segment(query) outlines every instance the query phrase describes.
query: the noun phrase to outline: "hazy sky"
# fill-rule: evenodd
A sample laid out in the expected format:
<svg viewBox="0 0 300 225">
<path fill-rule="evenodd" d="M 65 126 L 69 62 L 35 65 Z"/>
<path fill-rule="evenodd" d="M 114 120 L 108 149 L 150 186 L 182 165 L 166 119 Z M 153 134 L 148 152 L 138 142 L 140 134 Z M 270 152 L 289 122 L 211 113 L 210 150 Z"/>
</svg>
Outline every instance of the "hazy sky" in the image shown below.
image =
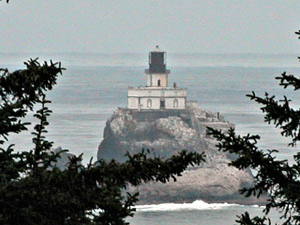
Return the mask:
<svg viewBox="0 0 300 225">
<path fill-rule="evenodd" d="M 78 52 L 113 53 L 123 52 L 142 53 L 152 50 L 157 43 L 163 49 L 169 52 L 226 53 L 300 53 L 300 42 L 294 32 L 300 29 L 300 0 L 294 0 L 117 0 L 11 0 L 7 5 L 4 0 L 0 4 L 0 52 L 26 53 L 37 52 L 49 53 L 60 52 Z"/>
</svg>

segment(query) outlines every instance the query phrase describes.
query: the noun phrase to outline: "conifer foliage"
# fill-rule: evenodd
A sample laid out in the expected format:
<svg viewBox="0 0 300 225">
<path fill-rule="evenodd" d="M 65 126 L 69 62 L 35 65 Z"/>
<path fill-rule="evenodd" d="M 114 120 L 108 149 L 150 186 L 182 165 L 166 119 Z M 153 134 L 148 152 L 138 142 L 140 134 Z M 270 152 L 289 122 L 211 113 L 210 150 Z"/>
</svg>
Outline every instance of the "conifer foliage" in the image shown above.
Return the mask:
<svg viewBox="0 0 300 225">
<path fill-rule="evenodd" d="M 45 136 L 48 123 L 47 119 L 51 112 L 46 106 L 50 101 L 46 100 L 46 91 L 51 90 L 56 81 L 57 77 L 63 70 L 60 63 L 46 62 L 42 65 L 35 59 L 25 63 L 26 69 L 10 73 L 7 69 L 0 69 L 0 94 L 1 98 L 0 109 L 0 224 L 7 224 L 125 224 L 124 217 L 133 216 L 134 210 L 133 206 L 138 200 L 138 193 L 130 193 L 124 194 L 126 186 L 130 184 L 136 186 L 150 181 L 167 182 L 171 179 L 175 180 L 189 165 L 200 164 L 203 160 L 203 154 L 183 152 L 164 160 L 158 157 L 148 157 L 148 151 L 133 155 L 128 154 L 128 160 L 124 163 L 119 163 L 113 160 L 109 162 L 100 160 L 85 167 L 80 163 L 82 155 L 71 158 L 67 168 L 63 171 L 53 166 L 62 152 L 54 153 L 51 149 L 53 143 L 48 141 Z M 41 105 L 34 115 L 39 122 L 34 126 L 32 141 L 35 147 L 31 150 L 21 149 L 16 152 L 13 145 L 3 148 L 11 133 L 19 133 L 27 129 L 28 123 L 21 122 L 29 111 L 33 110 L 35 105 Z"/>
<path fill-rule="evenodd" d="M 53 143 L 46 139 L 48 120 L 51 112 L 46 105 L 51 102 L 46 99 L 46 92 L 55 85 L 57 77 L 63 70 L 60 63 L 46 62 L 42 65 L 38 62 L 38 58 L 25 63 L 26 69 L 10 73 L 7 69 L 0 69 L 0 94 L 1 98 L 0 109 L 0 224 L 7 224 L 125 224 L 125 218 L 133 215 L 134 205 L 138 200 L 138 193 L 125 193 L 126 186 L 130 184 L 135 186 L 152 181 L 167 183 L 170 179 L 176 180 L 188 166 L 199 165 L 203 160 L 203 154 L 182 151 L 176 155 L 164 160 L 158 157 L 148 157 L 149 152 L 145 151 L 134 155 L 127 154 L 128 160 L 124 163 L 119 163 L 113 160 L 109 162 L 100 160 L 87 166 L 81 164 L 82 155 L 71 158 L 67 168 L 63 171 L 53 166 L 62 152 L 54 153 L 51 149 Z M 32 142 L 34 146 L 32 150 L 23 149 L 15 150 L 13 145 L 3 148 L 11 133 L 19 133 L 27 129 L 28 124 L 22 121 L 29 111 L 33 110 L 39 105 L 40 107 L 33 116 L 39 121 L 34 127 Z"/>
<path fill-rule="evenodd" d="M 26 69 L 10 72 L 4 68 L 0 68 L 0 210 L 0 224 L 23 225 L 54 225 L 63 224 L 67 225 L 116 224 L 126 224 L 125 218 L 134 215 L 134 205 L 138 200 L 138 193 L 126 193 L 126 186 L 131 185 L 135 186 L 152 181 L 165 183 L 171 179 L 176 180 L 188 166 L 199 165 L 204 159 L 204 154 L 182 151 L 168 159 L 163 159 L 153 156 L 149 157 L 149 151 L 144 151 L 134 155 L 127 154 L 128 159 L 124 164 L 113 160 L 109 162 L 101 160 L 94 163 L 90 162 L 86 167 L 81 164 L 82 155 L 71 157 L 66 169 L 61 170 L 54 165 L 65 150 L 58 153 L 51 151 L 53 143 L 47 140 L 46 136 L 49 117 L 52 111 L 46 106 L 51 102 L 46 99 L 46 92 L 51 90 L 56 83 L 57 77 L 62 74 L 63 70 L 60 63 L 46 62 L 40 64 L 37 59 L 31 59 L 25 63 Z M 18 134 L 28 129 L 29 123 L 23 122 L 24 117 L 31 111 L 35 110 L 38 106 L 39 108 L 34 115 L 38 122 L 34 127 L 32 134 L 33 149 L 14 149 L 14 145 L 5 146 L 11 134 Z"/>
<path fill-rule="evenodd" d="M 278 150 L 262 150 L 257 147 L 257 143 L 260 138 L 258 135 L 247 135 L 242 137 L 236 134 L 234 129 L 231 129 L 226 133 L 213 129 L 209 128 L 209 133 L 215 137 L 219 142 L 217 146 L 220 151 L 233 153 L 238 155 L 236 160 L 232 161 L 230 165 L 240 169 L 244 169 L 248 167 L 256 171 L 254 187 L 241 189 L 241 194 L 248 196 L 253 195 L 259 197 L 264 193 L 268 193 L 268 201 L 264 210 L 265 216 L 261 218 L 257 217 L 251 218 L 248 212 L 240 216 L 236 223 L 247 225 L 259 225 L 270 224 L 273 222 L 267 217 L 270 210 L 275 209 L 282 213 L 283 224 L 289 225 L 294 224 L 300 224 L 300 152 L 294 155 L 295 164 L 292 164 L 286 160 L 279 160 L 273 155 Z M 272 124 L 281 130 L 281 135 L 290 139 L 289 146 L 295 146 L 300 139 L 300 108 L 296 109 L 290 106 L 291 100 L 284 96 L 281 100 L 276 100 L 275 96 L 266 93 L 264 97 L 259 97 L 253 92 L 247 96 L 252 100 L 261 105 L 261 110 L 264 114 L 265 123 Z M 293 88 L 296 92 L 300 87 L 300 79 L 293 75 L 289 75 L 284 71 L 277 79 L 283 88 Z M 300 36 L 300 31 L 295 33 Z"/>
</svg>

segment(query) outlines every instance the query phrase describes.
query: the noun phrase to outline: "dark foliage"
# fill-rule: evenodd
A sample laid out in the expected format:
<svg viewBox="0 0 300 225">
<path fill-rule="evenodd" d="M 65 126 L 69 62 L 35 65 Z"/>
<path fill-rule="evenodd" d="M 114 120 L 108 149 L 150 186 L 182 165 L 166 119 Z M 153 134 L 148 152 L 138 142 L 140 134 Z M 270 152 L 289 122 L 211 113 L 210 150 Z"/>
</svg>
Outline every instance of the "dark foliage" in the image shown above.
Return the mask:
<svg viewBox="0 0 300 225">
<path fill-rule="evenodd" d="M 257 141 L 261 138 L 257 135 L 247 135 L 242 137 L 236 134 L 233 128 L 226 133 L 218 130 L 208 128 L 209 133 L 215 137 L 219 142 L 217 146 L 220 151 L 228 152 L 237 154 L 238 158 L 229 164 L 243 170 L 248 167 L 256 171 L 254 187 L 241 189 L 241 193 L 248 197 L 252 195 L 259 197 L 264 193 L 268 193 L 269 199 L 264 210 L 265 216 L 262 218 L 256 217 L 251 219 L 247 212 L 241 216 L 236 222 L 247 225 L 256 225 L 271 224 L 271 220 L 266 218 L 271 209 L 279 210 L 282 214 L 283 224 L 300 224 L 300 153 L 298 152 L 294 157 L 295 162 L 292 166 L 287 160 L 277 160 L 274 154 L 278 150 L 260 150 L 257 146 Z M 261 109 L 264 114 L 265 123 L 273 124 L 281 130 L 281 135 L 292 139 L 290 146 L 295 146 L 300 139 L 300 109 L 295 109 L 290 106 L 291 100 L 285 96 L 280 100 L 276 100 L 274 96 L 270 96 L 267 92 L 264 97 L 259 97 L 253 92 L 247 96 L 261 105 Z M 277 79 L 280 85 L 286 88 L 292 87 L 296 92 L 300 87 L 300 79 L 292 75 L 288 75 L 284 71 Z M 300 31 L 295 33 L 300 35 Z"/>
<path fill-rule="evenodd" d="M 152 181 L 167 183 L 170 179 L 176 180 L 188 166 L 199 165 L 203 160 L 203 154 L 194 153 L 183 151 L 168 159 L 164 160 L 158 157 L 148 157 L 148 151 L 133 155 L 127 154 L 128 160 L 124 163 L 119 163 L 113 160 L 109 162 L 100 160 L 85 167 L 80 163 L 82 155 L 71 158 L 67 168 L 63 171 L 53 166 L 62 152 L 55 153 L 51 151 L 52 143 L 47 140 L 45 136 L 48 123 L 47 119 L 51 112 L 45 105 L 51 101 L 46 100 L 46 92 L 55 85 L 57 77 L 63 70 L 60 63 L 46 62 L 42 65 L 35 59 L 25 63 L 26 69 L 10 73 L 7 69 L 0 69 L 0 159 L 0 224 L 126 224 L 124 219 L 129 216 L 133 216 L 135 210 L 133 206 L 138 200 L 138 193 L 126 193 L 126 186 L 131 184 L 135 186 Z M 37 110 L 34 116 L 39 122 L 35 125 L 32 140 L 35 147 L 31 150 L 21 149 L 15 153 L 13 145 L 3 148 L 11 133 L 19 133 L 27 129 L 28 124 L 22 121 L 29 111 L 34 110 L 35 105 L 40 105 L 41 109 Z"/>
<path fill-rule="evenodd" d="M 72 157 L 66 169 L 62 171 L 58 168 L 53 166 L 60 156 L 66 150 L 56 153 L 51 150 L 53 143 L 48 141 L 45 136 L 48 123 L 47 119 L 51 112 L 45 105 L 51 101 L 46 100 L 46 92 L 51 89 L 56 83 L 57 76 L 64 70 L 59 63 L 45 62 L 42 66 L 36 58 L 25 63 L 26 69 L 10 73 L 7 69 L 0 68 L 0 198 L 0 224 L 44 225 L 53 224 L 79 224 L 126 224 L 125 218 L 134 215 L 134 205 L 138 200 L 138 193 L 126 193 L 126 186 L 131 185 L 135 186 L 152 181 L 165 183 L 171 179 L 175 180 L 188 166 L 199 165 L 203 160 L 203 154 L 182 151 L 168 159 L 164 160 L 158 157 L 148 157 L 149 152 L 144 152 L 134 155 L 127 154 L 128 160 L 124 163 L 119 163 L 113 160 L 109 162 L 101 160 L 93 164 L 91 163 L 86 167 L 81 164 L 81 155 Z M 34 127 L 32 142 L 34 146 L 33 150 L 21 149 L 16 152 L 13 144 L 4 149 L 4 144 L 12 133 L 19 133 L 27 129 L 28 123 L 22 121 L 29 111 L 33 111 L 37 104 L 42 107 L 33 115 L 39 122 Z"/>
</svg>

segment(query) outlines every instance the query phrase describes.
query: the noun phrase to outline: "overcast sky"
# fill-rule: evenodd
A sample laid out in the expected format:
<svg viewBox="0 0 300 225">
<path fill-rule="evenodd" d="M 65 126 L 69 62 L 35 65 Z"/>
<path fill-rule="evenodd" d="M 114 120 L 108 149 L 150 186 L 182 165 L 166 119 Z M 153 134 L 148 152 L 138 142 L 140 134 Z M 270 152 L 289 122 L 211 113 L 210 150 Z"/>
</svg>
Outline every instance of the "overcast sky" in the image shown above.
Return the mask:
<svg viewBox="0 0 300 225">
<path fill-rule="evenodd" d="M 163 49 L 169 52 L 189 53 L 300 53 L 300 42 L 294 32 L 300 29 L 300 0 L 294 0 L 117 0 L 11 0 L 7 5 L 4 0 L 0 4 L 0 52 L 25 53 L 37 52 L 50 53 L 72 52 L 115 53 L 142 53 L 147 52 L 158 44 Z"/>
</svg>

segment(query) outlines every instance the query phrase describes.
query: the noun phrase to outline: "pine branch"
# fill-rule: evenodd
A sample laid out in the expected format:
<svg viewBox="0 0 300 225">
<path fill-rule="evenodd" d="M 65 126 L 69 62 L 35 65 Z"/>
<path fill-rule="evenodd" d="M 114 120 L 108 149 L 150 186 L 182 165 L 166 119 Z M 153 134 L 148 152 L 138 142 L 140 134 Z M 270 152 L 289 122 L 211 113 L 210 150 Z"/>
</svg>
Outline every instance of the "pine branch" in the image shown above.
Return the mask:
<svg viewBox="0 0 300 225">
<path fill-rule="evenodd" d="M 44 164 L 46 159 L 48 162 L 47 158 L 49 157 L 49 153 L 48 153 L 54 143 L 47 141 L 43 135 L 45 133 L 47 133 L 46 126 L 50 125 L 49 124 L 47 120 L 47 117 L 51 115 L 50 114 L 52 111 L 47 108 L 46 104 L 51 102 L 47 100 L 46 101 L 46 97 L 44 93 L 39 101 L 41 105 L 41 109 L 37 111 L 34 115 L 40 122 L 34 127 L 35 131 L 36 132 L 31 132 L 34 136 L 32 140 L 35 146 L 34 148 L 34 152 L 33 153 L 35 158 L 33 166 L 33 170 L 35 170 L 39 167 L 44 167 L 42 168 L 47 169 L 48 164 L 46 165 Z"/>
</svg>

